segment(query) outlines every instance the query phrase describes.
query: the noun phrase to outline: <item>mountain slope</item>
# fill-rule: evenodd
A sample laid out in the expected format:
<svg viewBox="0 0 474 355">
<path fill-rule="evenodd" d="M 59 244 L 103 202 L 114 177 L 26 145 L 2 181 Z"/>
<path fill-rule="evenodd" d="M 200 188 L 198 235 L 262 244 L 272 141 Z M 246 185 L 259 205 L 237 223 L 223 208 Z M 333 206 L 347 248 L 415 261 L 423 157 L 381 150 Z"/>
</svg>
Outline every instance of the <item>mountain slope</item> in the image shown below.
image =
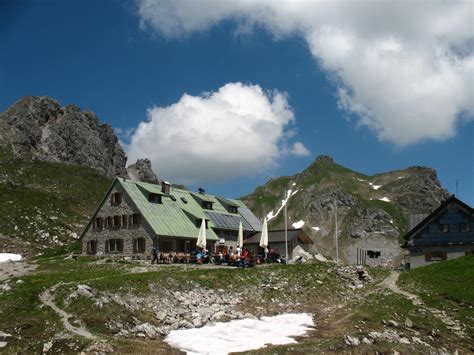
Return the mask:
<svg viewBox="0 0 474 355">
<path fill-rule="evenodd" d="M 83 111 L 75 105 L 70 105 L 63 107 L 54 99 L 42 96 L 26 96 L 16 102 L 4 112 L 0 114 L 0 146 L 11 150 L 16 156 L 31 157 L 45 161 L 60 162 L 90 167 L 99 170 L 108 176 L 125 175 L 126 156 L 111 126 L 107 124 L 100 124 L 98 118 L 93 111 Z"/>
<path fill-rule="evenodd" d="M 406 221 L 409 214 L 430 212 L 449 196 L 449 192 L 442 188 L 434 170 L 423 167 L 411 167 L 407 169 L 369 176 L 349 169 L 335 163 L 329 156 L 319 156 L 315 162 L 302 172 L 293 176 L 286 176 L 271 180 L 263 186 L 257 187 L 254 192 L 242 198 L 258 217 L 268 216 L 271 229 L 283 228 L 284 224 L 282 202 L 285 196 L 285 191 L 289 191 L 288 205 L 289 227 L 303 225 L 304 230 L 316 240 L 316 248 L 329 255 L 335 255 L 334 239 L 335 219 L 335 203 L 337 208 L 340 253 L 343 260 L 354 263 L 357 258 L 357 248 L 381 252 L 381 258 L 367 261 L 373 263 L 394 261 L 400 255 L 399 238 L 406 230 Z"/>
<path fill-rule="evenodd" d="M 104 193 L 111 184 L 111 180 L 96 170 L 81 166 L 25 159 L 17 157 L 9 151 L 0 149 L 0 212 L 2 216 L 0 220 L 0 251 L 20 252 L 24 255 L 34 254 L 45 247 L 55 247 L 68 244 L 76 238 L 102 198 Z M 15 250 L 11 248 L 20 248 Z"/>
</svg>

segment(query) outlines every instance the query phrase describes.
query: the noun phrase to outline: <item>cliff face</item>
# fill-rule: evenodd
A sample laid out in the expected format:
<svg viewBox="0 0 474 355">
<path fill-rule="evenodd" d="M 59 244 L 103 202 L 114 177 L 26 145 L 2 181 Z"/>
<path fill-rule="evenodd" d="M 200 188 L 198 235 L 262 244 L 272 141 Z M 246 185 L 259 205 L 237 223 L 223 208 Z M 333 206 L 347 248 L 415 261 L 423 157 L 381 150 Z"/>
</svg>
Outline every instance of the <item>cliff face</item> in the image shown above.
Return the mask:
<svg viewBox="0 0 474 355">
<path fill-rule="evenodd" d="M 408 215 L 418 213 L 429 213 L 451 194 L 441 186 L 434 169 L 422 167 L 412 167 L 402 170 L 368 176 L 351 170 L 337 164 L 328 156 L 317 157 L 315 162 L 299 174 L 274 179 L 259 187 L 251 194 L 242 198 L 258 217 L 269 216 L 271 229 L 282 228 L 284 224 L 283 213 L 277 213 L 285 196 L 285 191 L 291 190 L 288 205 L 289 226 L 298 221 L 304 222 L 303 228 L 315 241 L 320 252 L 335 256 L 334 238 L 335 232 L 335 215 L 337 210 L 340 254 L 346 262 L 356 262 L 358 248 L 369 250 L 381 251 L 381 258 L 367 261 L 372 263 L 395 262 L 400 253 L 401 236 L 405 233 Z"/>
<path fill-rule="evenodd" d="M 4 112 L 0 114 L 0 147 L 8 148 L 18 157 L 30 157 L 41 160 L 86 166 L 96 169 L 108 176 L 126 175 L 126 156 L 111 126 L 107 124 L 100 124 L 95 112 L 85 111 L 74 105 L 63 107 L 54 99 L 47 97 L 27 96 L 18 101 Z"/>
</svg>

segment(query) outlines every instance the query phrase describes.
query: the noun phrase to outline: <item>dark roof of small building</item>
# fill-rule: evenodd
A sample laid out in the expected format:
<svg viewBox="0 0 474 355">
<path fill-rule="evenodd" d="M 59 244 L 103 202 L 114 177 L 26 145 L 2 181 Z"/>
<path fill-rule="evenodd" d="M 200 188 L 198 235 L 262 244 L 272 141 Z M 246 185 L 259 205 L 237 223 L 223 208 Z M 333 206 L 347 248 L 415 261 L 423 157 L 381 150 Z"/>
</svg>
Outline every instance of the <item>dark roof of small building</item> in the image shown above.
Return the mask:
<svg viewBox="0 0 474 355">
<path fill-rule="evenodd" d="M 405 234 L 404 239 L 407 241 L 414 235 L 424 228 L 428 224 L 440 213 L 450 204 L 454 202 L 458 204 L 472 213 L 474 213 L 474 209 L 462 201 L 456 198 L 454 194 L 447 199 L 437 208 L 432 212 L 417 225 L 412 229 Z"/>
<path fill-rule="evenodd" d="M 304 244 L 313 244 L 313 242 L 309 236 L 301 229 L 288 229 L 287 234 L 288 240 L 295 239 L 293 238 L 298 238 L 299 241 Z M 274 230 L 268 232 L 268 242 L 270 243 L 285 242 L 285 229 L 281 230 Z M 245 244 L 259 244 L 261 236 L 261 233 L 258 233 L 243 242 Z"/>
</svg>

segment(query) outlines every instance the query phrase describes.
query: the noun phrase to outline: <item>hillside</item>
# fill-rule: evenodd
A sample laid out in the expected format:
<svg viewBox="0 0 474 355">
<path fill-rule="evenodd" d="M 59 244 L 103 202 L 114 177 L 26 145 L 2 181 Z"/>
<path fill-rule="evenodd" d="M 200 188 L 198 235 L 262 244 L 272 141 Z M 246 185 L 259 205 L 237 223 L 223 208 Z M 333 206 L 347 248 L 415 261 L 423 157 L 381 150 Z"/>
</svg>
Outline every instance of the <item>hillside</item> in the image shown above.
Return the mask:
<svg viewBox="0 0 474 355">
<path fill-rule="evenodd" d="M 0 212 L 3 217 L 0 221 L 0 251 L 20 252 L 24 255 L 32 255 L 47 247 L 59 247 L 68 245 L 77 238 L 88 219 L 91 216 L 111 181 L 97 170 L 81 166 L 18 158 L 6 150 L 0 150 Z"/>
<path fill-rule="evenodd" d="M 429 212 L 436 208 L 450 193 L 441 186 L 434 170 L 423 167 L 412 167 L 402 170 L 378 174 L 370 176 L 351 170 L 335 163 L 330 157 L 321 156 L 304 171 L 293 176 L 286 176 L 271 180 L 263 186 L 257 187 L 254 192 L 241 198 L 258 217 L 268 216 L 271 229 L 283 228 L 284 222 L 282 201 L 285 196 L 285 191 L 289 191 L 288 210 L 289 228 L 296 222 L 295 226 L 303 228 L 316 242 L 316 247 L 325 254 L 335 256 L 334 240 L 335 218 L 335 202 L 337 207 L 340 255 L 344 261 L 356 262 L 356 248 L 381 251 L 381 258 L 367 262 L 396 260 L 399 254 L 399 242 L 406 229 L 408 215 Z"/>
</svg>

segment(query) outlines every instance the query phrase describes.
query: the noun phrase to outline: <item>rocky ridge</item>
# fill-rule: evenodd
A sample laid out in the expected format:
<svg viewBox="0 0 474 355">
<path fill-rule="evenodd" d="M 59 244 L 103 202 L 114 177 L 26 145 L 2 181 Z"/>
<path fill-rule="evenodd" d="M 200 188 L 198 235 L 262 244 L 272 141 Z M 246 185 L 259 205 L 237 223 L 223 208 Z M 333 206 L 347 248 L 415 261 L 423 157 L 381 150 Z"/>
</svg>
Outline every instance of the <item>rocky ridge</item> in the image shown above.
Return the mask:
<svg viewBox="0 0 474 355">
<path fill-rule="evenodd" d="M 93 111 L 81 110 L 77 105 L 70 105 L 63 107 L 54 99 L 43 96 L 26 96 L 15 103 L 4 112 L 0 114 L 0 147 L 11 149 L 16 156 L 25 157 L 29 156 L 40 160 L 87 166 L 99 170 L 110 177 L 126 174 L 126 155 L 111 126 L 107 124 L 100 124 L 97 116 Z"/>
<path fill-rule="evenodd" d="M 132 180 L 145 182 L 155 184 L 159 184 L 159 179 L 157 175 L 152 171 L 151 163 L 149 159 L 138 159 L 135 163 L 127 167 L 127 172 L 128 178 Z"/>
<path fill-rule="evenodd" d="M 407 230 L 407 219 L 410 214 L 426 214 L 438 207 L 451 194 L 442 187 L 435 170 L 429 168 L 416 166 L 401 170 L 378 174 L 370 176 L 351 170 L 337 164 L 328 156 L 319 156 L 312 165 L 300 173 L 271 180 L 263 186 L 257 187 L 253 193 L 242 198 L 258 217 L 268 216 L 271 229 L 278 229 L 284 226 L 283 213 L 274 212 L 281 211 L 282 201 L 286 191 L 291 191 L 288 206 L 289 226 L 298 221 L 304 221 L 303 229 L 315 240 L 319 252 L 334 256 L 335 214 L 337 210 L 340 253 L 343 260 L 350 263 L 357 263 L 357 248 L 381 252 L 380 258 L 367 258 L 366 263 L 371 264 L 397 263 L 400 257 L 400 248 L 401 238 Z"/>
</svg>

